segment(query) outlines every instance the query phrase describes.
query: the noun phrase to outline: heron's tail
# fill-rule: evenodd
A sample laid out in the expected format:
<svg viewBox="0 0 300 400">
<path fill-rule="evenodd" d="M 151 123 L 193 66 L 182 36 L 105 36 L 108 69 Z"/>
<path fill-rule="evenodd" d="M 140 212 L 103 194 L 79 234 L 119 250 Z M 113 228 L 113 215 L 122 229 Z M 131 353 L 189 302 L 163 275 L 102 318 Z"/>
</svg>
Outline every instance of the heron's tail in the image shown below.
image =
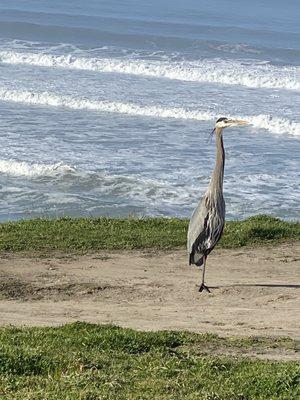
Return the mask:
<svg viewBox="0 0 300 400">
<path fill-rule="evenodd" d="M 203 260 L 204 256 L 197 253 L 190 253 L 189 256 L 189 265 L 193 264 L 199 267 L 201 267 L 202 266 L 204 261 Z"/>
</svg>

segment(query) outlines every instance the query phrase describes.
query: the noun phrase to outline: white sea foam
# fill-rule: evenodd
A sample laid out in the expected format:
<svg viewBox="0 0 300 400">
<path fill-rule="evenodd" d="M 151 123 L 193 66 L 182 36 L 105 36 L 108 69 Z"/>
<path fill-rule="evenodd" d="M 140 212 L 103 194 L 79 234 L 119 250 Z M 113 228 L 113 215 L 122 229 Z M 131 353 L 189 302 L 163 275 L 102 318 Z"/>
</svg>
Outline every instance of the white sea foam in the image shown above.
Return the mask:
<svg viewBox="0 0 300 400">
<path fill-rule="evenodd" d="M 63 107 L 78 110 L 90 110 L 100 112 L 128 114 L 126 115 L 160 118 L 168 118 L 207 121 L 216 119 L 218 115 L 209 111 L 203 110 L 187 109 L 179 107 L 168 108 L 157 106 L 143 106 L 132 103 L 127 103 L 90 100 L 68 96 L 60 96 L 46 92 L 14 91 L 0 88 L 0 100 L 18 102 L 22 103 L 46 106 Z M 300 136 L 300 123 L 292 121 L 287 119 L 260 114 L 255 116 L 239 115 L 228 115 L 228 117 L 235 118 L 246 119 L 255 127 L 264 129 L 277 134 L 287 134 Z"/>
<path fill-rule="evenodd" d="M 50 176 L 72 172 L 76 171 L 74 168 L 69 166 L 62 163 L 48 164 L 42 164 L 22 162 L 13 160 L 0 160 L 0 173 L 8 174 L 14 176 L 38 177 L 41 176 Z"/>
<path fill-rule="evenodd" d="M 256 116 L 246 116 L 241 118 L 248 120 L 253 126 L 264 129 L 268 130 L 271 132 L 279 134 L 285 133 L 296 136 L 300 136 L 300 123 L 281 118 L 261 114 Z"/>
<path fill-rule="evenodd" d="M 113 192 L 118 191 L 118 196 L 123 196 L 127 198 L 133 199 L 137 202 L 147 202 L 150 198 L 154 205 L 158 200 L 160 204 L 170 204 L 174 201 L 181 203 L 185 202 L 190 198 L 190 194 L 186 192 L 185 187 L 176 187 L 172 186 L 163 179 L 153 179 L 121 174 L 121 175 L 104 172 L 93 172 L 81 170 L 81 171 L 62 163 L 48 164 L 29 163 L 24 161 L 8 160 L 0 160 L 0 173 L 18 177 L 24 177 L 28 179 L 43 177 L 51 177 L 72 172 L 74 177 L 76 175 L 77 182 L 83 181 L 85 185 L 92 181 L 97 183 L 97 189 L 96 193 L 100 193 L 103 196 L 110 196 Z M 66 198 L 63 194 L 56 195 L 51 193 L 51 202 L 55 196 L 55 203 L 66 203 Z M 196 191 L 192 193 L 196 195 Z"/>
<path fill-rule="evenodd" d="M 213 59 L 211 60 L 206 59 L 199 61 L 181 61 L 183 62 L 164 60 L 147 60 L 123 58 L 96 58 L 78 57 L 72 54 L 64 55 L 57 55 L 41 53 L 27 53 L 5 50 L 7 51 L 0 51 L 0 59 L 3 63 L 18 64 L 25 64 L 37 66 L 67 68 L 112 73 L 129 74 L 186 81 L 205 82 L 209 82 L 230 85 L 240 85 L 253 88 L 265 88 L 295 90 L 300 90 L 300 67 L 281 67 L 273 66 L 267 63 L 245 62 L 230 60 Z"/>
</svg>

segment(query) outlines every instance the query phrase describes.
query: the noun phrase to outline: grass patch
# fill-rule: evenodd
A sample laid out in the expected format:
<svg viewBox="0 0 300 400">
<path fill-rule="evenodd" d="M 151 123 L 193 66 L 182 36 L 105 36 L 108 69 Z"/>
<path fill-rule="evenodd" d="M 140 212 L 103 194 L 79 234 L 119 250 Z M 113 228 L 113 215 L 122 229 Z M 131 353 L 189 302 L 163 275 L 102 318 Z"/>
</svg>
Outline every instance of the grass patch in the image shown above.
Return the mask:
<svg viewBox="0 0 300 400">
<path fill-rule="evenodd" d="M 222 339 L 215 335 L 199 335 L 190 333 L 166 331 L 158 332 L 139 332 L 107 325 L 98 325 L 83 323 L 75 323 L 56 328 L 21 328 L 9 327 L 0 329 L 0 398 L 4 400 L 54 399 L 83 400 L 109 399 L 114 400 L 131 399 L 171 399 L 238 400 L 267 399 L 286 400 L 300 398 L 300 366 L 295 362 L 272 362 L 233 357 L 203 355 L 194 351 L 195 348 L 201 349 L 221 342 L 223 347 L 241 346 L 250 347 L 258 344 L 268 347 L 275 343 L 273 339 L 241 339 L 235 344 L 233 339 Z M 277 346 L 290 346 L 294 342 L 289 339 L 277 339 Z"/>
<path fill-rule="evenodd" d="M 122 219 L 99 217 L 101 218 L 72 218 L 23 220 L 18 222 L 8 222 L 0 224 L 0 251 L 10 252 L 27 251 L 71 251 L 75 252 L 103 250 L 147 249 L 151 248 L 162 249 L 172 249 L 186 246 L 188 220 L 170 218 L 126 218 Z M 230 221 L 226 223 L 224 234 L 218 246 L 226 248 L 233 248 L 248 245 L 275 243 L 285 240 L 300 240 L 300 222 L 287 222 L 273 217 L 261 215 L 253 217 L 243 221 Z"/>
</svg>

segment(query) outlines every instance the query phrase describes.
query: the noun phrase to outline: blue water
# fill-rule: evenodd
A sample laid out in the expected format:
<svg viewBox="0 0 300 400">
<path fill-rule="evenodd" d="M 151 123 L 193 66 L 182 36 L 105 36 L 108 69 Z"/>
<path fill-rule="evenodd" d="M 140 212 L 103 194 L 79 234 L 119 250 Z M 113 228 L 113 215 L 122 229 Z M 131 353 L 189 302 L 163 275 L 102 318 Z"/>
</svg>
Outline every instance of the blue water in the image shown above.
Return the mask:
<svg viewBox="0 0 300 400">
<path fill-rule="evenodd" d="M 215 121 L 219 116 L 242 117 L 251 123 L 248 127 L 227 129 L 224 133 L 226 160 L 224 189 L 228 218 L 242 218 L 259 213 L 266 213 L 288 219 L 299 219 L 300 55 L 300 1 L 202 1 L 81 1 L 42 1 L 0 0 L 0 221 L 38 216 L 85 215 L 159 215 L 188 217 L 207 186 L 214 163 L 214 142 L 207 139 Z"/>
</svg>

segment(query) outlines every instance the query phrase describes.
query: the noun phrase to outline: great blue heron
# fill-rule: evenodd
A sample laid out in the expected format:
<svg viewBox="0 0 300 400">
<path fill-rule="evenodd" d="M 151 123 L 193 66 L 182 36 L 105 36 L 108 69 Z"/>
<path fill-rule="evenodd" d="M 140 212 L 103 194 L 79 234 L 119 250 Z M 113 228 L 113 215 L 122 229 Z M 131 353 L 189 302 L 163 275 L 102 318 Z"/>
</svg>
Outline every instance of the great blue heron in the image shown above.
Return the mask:
<svg viewBox="0 0 300 400">
<path fill-rule="evenodd" d="M 189 265 L 194 264 L 197 266 L 203 266 L 202 281 L 199 290 L 201 293 L 204 289 L 209 292 L 209 288 L 204 284 L 206 260 L 208 255 L 213 249 L 221 238 L 225 222 L 225 202 L 223 196 L 223 184 L 225 157 L 225 153 L 223 143 L 222 132 L 224 128 L 234 126 L 247 124 L 247 121 L 225 118 L 224 117 L 217 120 L 213 131 L 216 137 L 216 161 L 214 170 L 207 190 L 203 197 L 194 211 L 190 220 L 188 229 L 187 246 L 189 257 Z"/>
</svg>

